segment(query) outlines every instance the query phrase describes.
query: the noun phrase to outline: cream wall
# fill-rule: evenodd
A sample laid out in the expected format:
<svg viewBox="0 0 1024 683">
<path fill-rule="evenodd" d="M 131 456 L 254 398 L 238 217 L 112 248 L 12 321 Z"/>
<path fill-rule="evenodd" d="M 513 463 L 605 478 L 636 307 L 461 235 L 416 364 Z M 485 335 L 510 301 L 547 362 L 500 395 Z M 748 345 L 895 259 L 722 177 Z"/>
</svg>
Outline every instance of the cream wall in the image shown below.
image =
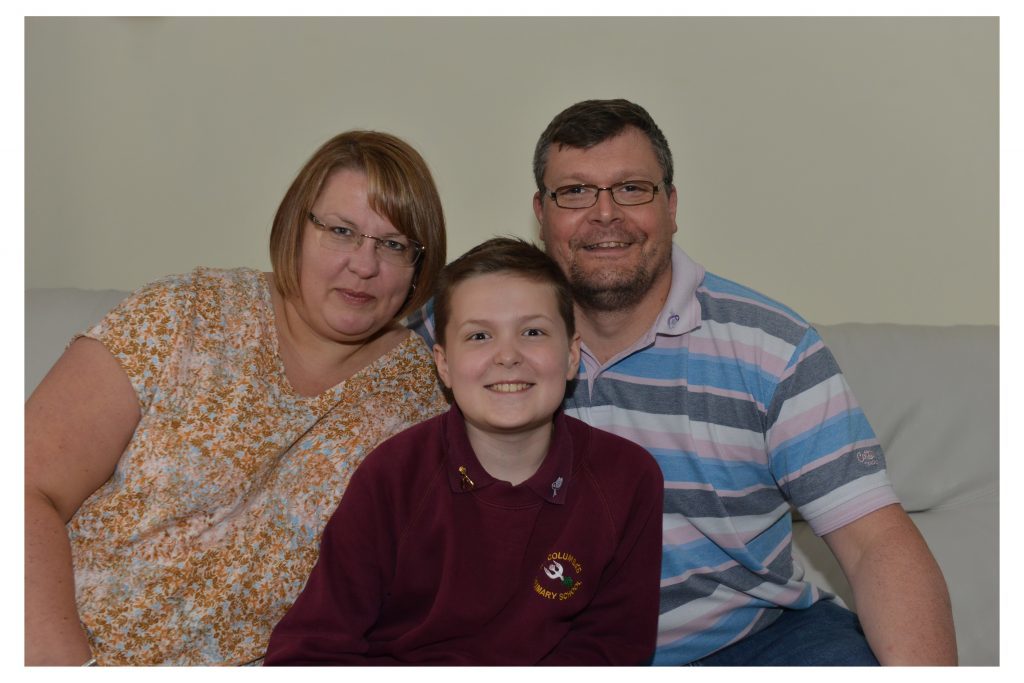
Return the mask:
<svg viewBox="0 0 1024 683">
<path fill-rule="evenodd" d="M 555 113 L 581 98 L 627 97 L 645 106 L 660 124 L 674 150 L 679 201 L 677 242 L 710 269 L 782 300 L 815 322 L 997 323 L 998 21 L 983 18 L 662 18 L 268 18 L 30 18 L 26 20 L 26 287 L 132 288 L 161 275 L 203 265 L 268 267 L 266 239 L 276 205 L 295 172 L 321 142 L 344 129 L 366 126 L 399 134 L 419 149 L 435 171 L 449 222 L 449 259 L 494 233 L 536 237 L 530 164 L 534 140 Z"/>
</svg>

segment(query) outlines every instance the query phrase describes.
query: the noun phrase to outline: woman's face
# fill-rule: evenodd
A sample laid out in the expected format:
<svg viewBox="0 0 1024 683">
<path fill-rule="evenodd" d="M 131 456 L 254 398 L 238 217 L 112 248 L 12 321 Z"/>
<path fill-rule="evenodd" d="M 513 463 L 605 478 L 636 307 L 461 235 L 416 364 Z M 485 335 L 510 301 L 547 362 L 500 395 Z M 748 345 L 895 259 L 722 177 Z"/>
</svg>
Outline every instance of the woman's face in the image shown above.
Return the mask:
<svg viewBox="0 0 1024 683">
<path fill-rule="evenodd" d="M 333 251 L 320 246 L 320 232 L 307 217 L 301 247 L 300 286 L 302 318 L 319 335 L 340 342 L 357 342 L 370 337 L 394 319 L 409 293 L 414 270 L 412 266 L 396 265 L 381 260 L 376 252 L 377 241 L 368 239 L 352 252 Z M 326 225 L 346 227 L 357 233 L 383 238 L 402 235 L 389 221 L 372 210 L 367 201 L 367 179 L 363 172 L 343 168 L 330 174 L 312 208 L 312 213 Z"/>
</svg>

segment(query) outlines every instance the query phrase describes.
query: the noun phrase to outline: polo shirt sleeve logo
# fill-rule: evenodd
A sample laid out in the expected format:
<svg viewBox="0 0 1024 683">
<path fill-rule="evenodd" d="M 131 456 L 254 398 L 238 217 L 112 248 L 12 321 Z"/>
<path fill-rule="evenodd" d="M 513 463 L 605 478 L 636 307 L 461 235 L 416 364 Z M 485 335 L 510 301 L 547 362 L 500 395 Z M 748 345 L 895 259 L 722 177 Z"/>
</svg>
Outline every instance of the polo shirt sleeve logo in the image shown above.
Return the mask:
<svg viewBox="0 0 1024 683">
<path fill-rule="evenodd" d="M 866 466 L 875 466 L 879 464 L 877 451 L 873 449 L 863 449 L 856 452 L 856 459 L 862 464 Z"/>
<path fill-rule="evenodd" d="M 578 578 L 584 570 L 580 562 L 570 553 L 557 551 L 548 554 L 541 566 L 543 577 L 539 575 L 534 579 L 534 592 L 546 599 L 564 601 L 572 597 L 579 589 L 583 582 Z"/>
</svg>

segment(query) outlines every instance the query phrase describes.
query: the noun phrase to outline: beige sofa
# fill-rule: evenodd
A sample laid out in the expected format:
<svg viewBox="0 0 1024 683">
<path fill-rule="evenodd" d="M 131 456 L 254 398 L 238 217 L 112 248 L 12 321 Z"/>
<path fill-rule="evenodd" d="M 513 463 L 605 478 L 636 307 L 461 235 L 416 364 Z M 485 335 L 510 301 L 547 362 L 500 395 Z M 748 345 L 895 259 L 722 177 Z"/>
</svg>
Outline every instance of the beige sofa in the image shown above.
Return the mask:
<svg viewBox="0 0 1024 683">
<path fill-rule="evenodd" d="M 998 328 L 908 326 L 885 324 L 845 324 L 818 328 L 831 347 L 885 448 L 891 478 L 905 506 L 922 532 L 942 568 L 951 592 L 961 665 L 998 665 Z M 26 291 L 26 398 L 59 356 L 71 335 L 98 319 L 124 296 L 125 292 L 64 289 Z M 796 523 L 797 556 L 814 582 L 833 591 L 852 607 L 851 591 L 826 546 L 801 522 Z"/>
</svg>

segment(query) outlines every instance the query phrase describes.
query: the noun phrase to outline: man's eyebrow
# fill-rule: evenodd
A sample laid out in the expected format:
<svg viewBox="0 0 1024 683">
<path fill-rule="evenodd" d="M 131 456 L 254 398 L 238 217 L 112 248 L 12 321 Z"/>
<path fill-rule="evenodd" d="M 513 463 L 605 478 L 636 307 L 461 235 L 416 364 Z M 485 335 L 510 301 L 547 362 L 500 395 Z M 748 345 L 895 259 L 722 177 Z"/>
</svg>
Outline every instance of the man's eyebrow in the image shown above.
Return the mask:
<svg viewBox="0 0 1024 683">
<path fill-rule="evenodd" d="M 563 175 L 561 180 L 559 180 L 555 183 L 557 186 L 583 184 L 601 185 L 584 173 L 572 172 Z M 615 175 L 620 179 L 612 182 L 614 183 L 632 180 L 648 179 L 649 172 L 645 169 L 628 169 L 619 172 Z M 659 171 L 651 182 L 657 182 L 660 180 L 661 172 Z"/>
</svg>

